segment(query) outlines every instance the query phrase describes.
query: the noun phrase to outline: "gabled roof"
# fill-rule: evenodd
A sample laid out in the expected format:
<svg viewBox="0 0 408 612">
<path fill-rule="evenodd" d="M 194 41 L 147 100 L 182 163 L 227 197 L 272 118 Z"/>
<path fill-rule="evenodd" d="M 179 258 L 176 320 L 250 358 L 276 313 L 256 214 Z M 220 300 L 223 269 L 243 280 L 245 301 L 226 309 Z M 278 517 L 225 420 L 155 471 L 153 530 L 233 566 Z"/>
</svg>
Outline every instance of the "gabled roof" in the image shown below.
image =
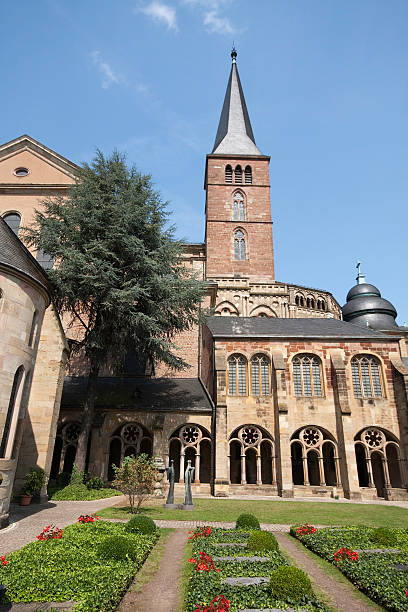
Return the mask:
<svg viewBox="0 0 408 612">
<path fill-rule="evenodd" d="M 9 227 L 5 221 L 0 216 L 0 263 L 25 275 L 36 281 L 45 289 L 49 295 L 50 289 L 48 277 L 41 266 L 31 254 L 13 231 Z"/>
<path fill-rule="evenodd" d="M 233 60 L 221 115 L 213 149 L 212 154 L 251 155 L 262 155 L 255 143 L 254 137 L 237 68 L 235 60 L 236 54 L 234 49 L 231 55 Z"/>
<path fill-rule="evenodd" d="M 74 178 L 79 169 L 79 166 L 33 138 L 26 134 L 0 145 L 0 160 L 13 154 L 25 150 L 30 150 L 35 153 L 46 159 L 55 165 L 58 166 L 71 176 Z"/>
<path fill-rule="evenodd" d="M 392 337 L 364 326 L 348 323 L 335 319 L 311 318 L 298 318 L 294 319 L 288 318 L 248 317 L 230 317 L 214 316 L 207 319 L 206 323 L 213 337 L 233 338 L 270 338 L 289 339 L 294 338 L 315 339 L 319 338 L 330 339 L 352 339 L 386 340 L 390 341 L 398 340 L 398 336 Z"/>
</svg>

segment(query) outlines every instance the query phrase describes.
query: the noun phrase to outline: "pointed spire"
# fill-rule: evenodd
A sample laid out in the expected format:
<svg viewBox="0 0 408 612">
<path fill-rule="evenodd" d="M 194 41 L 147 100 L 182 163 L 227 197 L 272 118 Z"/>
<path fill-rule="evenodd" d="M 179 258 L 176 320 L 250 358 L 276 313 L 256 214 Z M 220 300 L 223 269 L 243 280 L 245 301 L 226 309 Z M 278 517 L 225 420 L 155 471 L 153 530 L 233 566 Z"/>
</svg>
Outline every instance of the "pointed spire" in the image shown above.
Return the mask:
<svg viewBox="0 0 408 612">
<path fill-rule="evenodd" d="M 255 142 L 242 88 L 236 64 L 237 53 L 234 46 L 231 53 L 232 65 L 222 110 L 214 146 L 212 153 L 219 154 L 258 155 L 262 155 Z"/>
</svg>

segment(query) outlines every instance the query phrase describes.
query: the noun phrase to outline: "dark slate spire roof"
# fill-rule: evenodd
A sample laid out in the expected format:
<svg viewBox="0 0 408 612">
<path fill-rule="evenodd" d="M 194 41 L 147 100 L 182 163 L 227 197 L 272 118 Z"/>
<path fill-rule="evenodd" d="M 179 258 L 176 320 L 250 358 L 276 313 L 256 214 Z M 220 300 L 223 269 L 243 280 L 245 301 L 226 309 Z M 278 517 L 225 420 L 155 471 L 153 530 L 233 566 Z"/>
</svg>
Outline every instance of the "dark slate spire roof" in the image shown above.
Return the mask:
<svg viewBox="0 0 408 612">
<path fill-rule="evenodd" d="M 4 220 L 0 216 L 0 263 L 16 270 L 30 277 L 43 286 L 49 294 L 50 287 L 48 278 L 42 267 L 38 263 L 25 246 L 10 228 Z"/>
<path fill-rule="evenodd" d="M 343 321 L 350 322 L 358 325 L 367 326 L 375 330 L 392 330 L 397 328 L 395 321 L 397 314 L 395 307 L 387 300 L 381 297 L 381 294 L 377 287 L 365 282 L 365 276 L 358 269 L 357 284 L 353 286 L 347 294 L 346 303 L 342 308 Z M 360 264 L 356 265 L 359 269 Z"/>
<path fill-rule="evenodd" d="M 254 155 L 263 155 L 256 145 L 242 88 L 235 59 L 236 57 L 236 52 L 234 48 L 231 54 L 232 60 L 232 65 L 222 110 L 213 150 L 212 154 Z"/>
</svg>

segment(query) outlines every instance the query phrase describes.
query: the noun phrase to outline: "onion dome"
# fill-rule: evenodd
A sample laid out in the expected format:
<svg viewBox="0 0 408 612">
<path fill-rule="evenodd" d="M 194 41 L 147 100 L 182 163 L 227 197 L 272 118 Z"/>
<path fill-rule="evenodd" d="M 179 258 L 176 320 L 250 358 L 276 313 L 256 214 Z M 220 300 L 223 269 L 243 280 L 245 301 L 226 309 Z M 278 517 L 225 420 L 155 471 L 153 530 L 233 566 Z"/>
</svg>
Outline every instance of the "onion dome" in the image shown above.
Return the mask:
<svg viewBox="0 0 408 612">
<path fill-rule="evenodd" d="M 358 269 L 357 284 L 351 288 L 347 295 L 347 302 L 342 308 L 343 321 L 349 322 L 360 325 L 367 326 L 375 330 L 383 330 L 392 329 L 397 327 L 395 320 L 397 316 L 397 312 L 393 305 L 387 300 L 381 297 L 380 291 L 373 285 L 365 282 L 365 277 L 360 271 L 360 262 L 356 265 Z"/>
</svg>

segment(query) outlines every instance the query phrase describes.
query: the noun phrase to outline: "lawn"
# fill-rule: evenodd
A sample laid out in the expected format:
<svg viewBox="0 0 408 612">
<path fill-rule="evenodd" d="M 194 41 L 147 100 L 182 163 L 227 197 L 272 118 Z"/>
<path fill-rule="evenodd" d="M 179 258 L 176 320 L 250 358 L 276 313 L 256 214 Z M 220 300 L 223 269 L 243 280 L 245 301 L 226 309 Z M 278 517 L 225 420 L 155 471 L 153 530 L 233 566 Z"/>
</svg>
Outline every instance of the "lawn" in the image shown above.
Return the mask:
<svg viewBox="0 0 408 612">
<path fill-rule="evenodd" d="M 254 513 L 262 523 L 293 524 L 302 521 L 317 525 L 355 525 L 359 524 L 373 527 L 386 526 L 391 527 L 408 528 L 408 510 L 403 508 L 387 506 L 345 503 L 305 502 L 287 501 L 260 501 L 225 499 L 206 499 L 198 498 L 194 500 L 195 507 L 194 511 L 166 510 L 163 507 L 164 500 L 150 499 L 146 506 L 142 508 L 142 512 L 154 519 L 171 520 L 229 521 L 234 522 L 240 513 Z M 115 506 L 99 511 L 100 516 L 112 518 L 130 518 L 129 508 Z"/>
</svg>

